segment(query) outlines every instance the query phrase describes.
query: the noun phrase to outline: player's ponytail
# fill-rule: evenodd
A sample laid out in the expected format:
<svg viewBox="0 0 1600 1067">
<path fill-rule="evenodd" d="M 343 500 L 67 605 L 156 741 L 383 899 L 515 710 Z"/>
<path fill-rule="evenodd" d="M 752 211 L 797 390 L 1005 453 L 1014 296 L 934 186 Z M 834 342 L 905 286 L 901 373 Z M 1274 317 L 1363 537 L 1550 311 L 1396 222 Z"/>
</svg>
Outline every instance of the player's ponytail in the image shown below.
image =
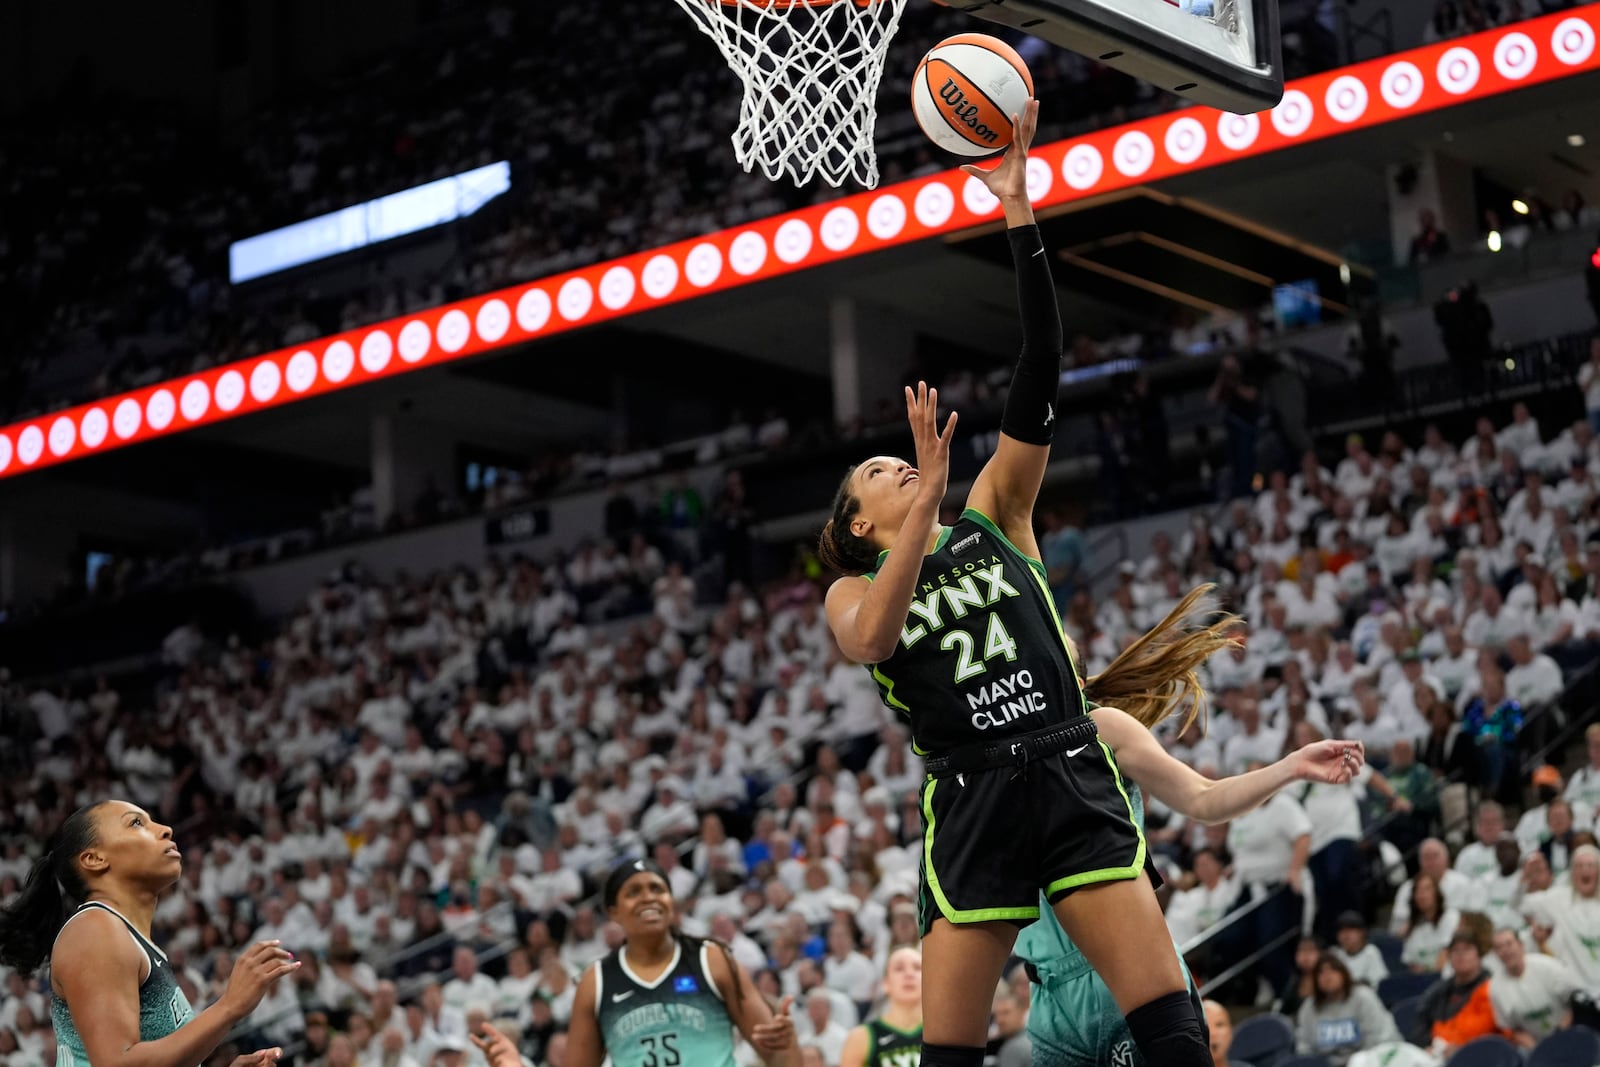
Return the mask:
<svg viewBox="0 0 1600 1067">
<path fill-rule="evenodd" d="M 745 983 L 744 972 L 734 955 L 731 946 L 714 937 L 699 937 L 685 933 L 679 926 L 673 926 L 671 935 L 680 943 L 682 954 L 698 960 L 702 946 L 713 946 L 721 951 L 725 958 L 730 973 L 733 986 L 733 995 L 732 999 L 737 1015 L 741 1018 L 745 991 Z M 711 976 L 707 973 L 706 978 L 710 980 Z"/>
<path fill-rule="evenodd" d="M 860 500 L 851 491 L 852 478 L 857 468 L 853 466 L 845 475 L 835 495 L 830 519 L 823 528 L 818 543 L 818 558 L 824 566 L 837 573 L 849 575 L 861 575 L 873 569 L 880 551 L 868 540 L 853 533 L 849 526 L 860 510 Z"/>
<path fill-rule="evenodd" d="M 37 971 L 48 958 L 55 939 L 71 910 L 87 897 L 88 890 L 77 862 L 78 856 L 99 841 L 92 813 L 100 805 L 92 804 L 74 811 L 51 837 L 44 852 L 32 865 L 19 894 L 10 905 L 0 910 L 0 963 L 28 977 Z"/>
<path fill-rule="evenodd" d="M 1105 670 L 1087 680 L 1083 691 L 1091 702 L 1121 709 L 1150 729 L 1168 717 L 1186 697 L 1191 705 L 1182 727 L 1185 731 L 1198 718 L 1205 727 L 1206 696 L 1196 671 L 1209 657 L 1235 643 L 1232 633 L 1241 620 L 1235 615 L 1225 613 L 1200 629 L 1190 629 L 1190 624 L 1207 614 L 1197 610 L 1215 587 L 1209 583 L 1193 589 L 1157 626 L 1127 647 Z"/>
</svg>

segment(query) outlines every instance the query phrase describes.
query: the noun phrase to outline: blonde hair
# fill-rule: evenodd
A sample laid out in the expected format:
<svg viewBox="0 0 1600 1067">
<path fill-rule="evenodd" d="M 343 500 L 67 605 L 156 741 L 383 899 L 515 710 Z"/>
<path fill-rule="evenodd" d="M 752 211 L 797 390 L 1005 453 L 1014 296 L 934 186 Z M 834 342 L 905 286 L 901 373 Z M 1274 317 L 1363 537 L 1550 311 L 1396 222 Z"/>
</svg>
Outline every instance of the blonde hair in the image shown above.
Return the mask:
<svg viewBox="0 0 1600 1067">
<path fill-rule="evenodd" d="M 1213 654 L 1239 643 L 1233 632 L 1242 622 L 1237 615 L 1222 613 L 1199 629 L 1190 628 L 1215 613 L 1201 607 L 1215 588 L 1211 583 L 1195 587 L 1157 626 L 1133 642 L 1102 671 L 1086 680 L 1083 693 L 1091 702 L 1120 709 L 1152 730 L 1187 700 L 1190 706 L 1180 733 L 1199 719 L 1204 733 L 1207 698 L 1196 671 Z"/>
</svg>

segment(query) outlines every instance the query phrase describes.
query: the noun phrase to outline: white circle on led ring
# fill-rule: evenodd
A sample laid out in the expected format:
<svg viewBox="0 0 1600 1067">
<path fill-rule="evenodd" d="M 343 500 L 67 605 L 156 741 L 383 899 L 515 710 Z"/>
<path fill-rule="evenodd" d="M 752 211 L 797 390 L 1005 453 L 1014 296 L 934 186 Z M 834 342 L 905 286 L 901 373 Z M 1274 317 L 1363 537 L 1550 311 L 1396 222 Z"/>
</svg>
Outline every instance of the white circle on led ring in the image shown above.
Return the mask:
<svg viewBox="0 0 1600 1067">
<path fill-rule="evenodd" d="M 1380 93 L 1387 104 L 1398 110 L 1408 110 L 1419 101 L 1424 89 L 1424 80 L 1419 67 L 1408 61 L 1398 61 L 1386 68 L 1380 80 Z"/>
<path fill-rule="evenodd" d="M 1038 157 L 1029 157 L 1026 173 L 1026 183 L 1028 195 L 1031 202 L 1037 202 L 1048 195 L 1053 185 L 1054 175 L 1048 162 Z"/>
<path fill-rule="evenodd" d="M 1179 164 L 1187 165 L 1196 162 L 1204 152 L 1207 141 L 1205 127 L 1193 117 L 1182 117 L 1173 122 L 1168 128 L 1164 137 L 1164 147 L 1169 157 Z"/>
<path fill-rule="evenodd" d="M 792 264 L 802 261 L 811 251 L 813 244 L 813 234 L 809 225 L 800 219 L 790 219 L 782 224 L 776 232 L 774 240 L 774 252 L 783 263 Z"/>
<path fill-rule="evenodd" d="M 1537 64 L 1538 50 L 1532 39 L 1520 32 L 1507 33 L 1496 43 L 1493 59 L 1497 71 L 1508 80 L 1520 80 L 1532 72 Z"/>
<path fill-rule="evenodd" d="M 52 423 L 48 439 L 48 446 L 52 454 L 59 457 L 63 455 L 71 449 L 77 438 L 77 428 L 71 419 L 66 416 L 58 416 Z"/>
<path fill-rule="evenodd" d="M 378 373 L 388 365 L 392 357 L 394 348 L 393 341 L 385 331 L 373 330 L 362 341 L 359 354 L 361 364 L 368 373 Z"/>
<path fill-rule="evenodd" d="M 647 261 L 642 272 L 641 283 L 646 294 L 654 299 L 661 299 L 671 294 L 678 284 L 679 274 L 677 263 L 670 255 L 658 254 Z"/>
<path fill-rule="evenodd" d="M 1460 95 L 1469 91 L 1476 86 L 1480 78 L 1481 70 L 1477 56 L 1469 49 L 1457 46 L 1449 49 L 1439 58 L 1435 74 L 1442 89 L 1453 95 Z"/>
<path fill-rule="evenodd" d="M 854 211 L 848 207 L 840 206 L 829 210 L 823 218 L 821 226 L 821 240 L 825 247 L 834 252 L 841 252 L 851 247 L 859 237 L 860 223 Z"/>
<path fill-rule="evenodd" d="M 916 218 L 922 225 L 931 229 L 940 227 L 948 221 L 954 211 L 954 196 L 948 185 L 941 181 L 933 181 L 923 186 L 918 192 L 914 201 L 913 208 Z"/>
<path fill-rule="evenodd" d="M 432 344 L 432 332 L 425 321 L 414 319 L 406 324 L 400 331 L 397 348 L 401 359 L 408 364 L 414 364 L 425 358 Z"/>
<path fill-rule="evenodd" d="M 471 321 L 465 311 L 458 308 L 450 311 L 441 317 L 435 328 L 436 339 L 441 349 L 449 354 L 460 351 L 467 343 L 470 338 L 472 328 Z"/>
<path fill-rule="evenodd" d="M 1341 123 L 1354 122 L 1366 112 L 1369 102 L 1369 95 L 1365 84 L 1354 76 L 1344 75 L 1334 79 L 1325 95 L 1325 108 L 1330 117 Z"/>
<path fill-rule="evenodd" d="M 179 402 L 180 411 L 187 421 L 196 421 L 206 413 L 211 401 L 211 392 L 205 381 L 197 379 L 189 382 L 180 393 Z"/>
<path fill-rule="evenodd" d="M 1219 116 L 1217 127 L 1218 140 L 1227 148 L 1233 151 L 1242 151 L 1252 146 L 1259 137 L 1260 127 L 1259 115 L 1254 114 L 1240 115 L 1224 113 Z"/>
<path fill-rule="evenodd" d="M 760 234 L 754 231 L 744 231 L 734 238 L 729 247 L 728 258 L 729 265 L 735 273 L 747 277 L 759 271 L 765 264 L 768 252 L 766 241 Z"/>
<path fill-rule="evenodd" d="M 1551 40 L 1552 52 L 1562 63 L 1571 66 L 1580 64 L 1589 59 L 1595 49 L 1595 34 L 1593 28 L 1583 19 L 1573 17 L 1564 20 L 1555 28 Z"/>
<path fill-rule="evenodd" d="M 483 304 L 477 312 L 475 323 L 477 334 L 486 343 L 494 343 L 503 338 L 509 329 L 511 318 L 510 310 L 503 300 L 491 299 Z"/>
<path fill-rule="evenodd" d="M 87 412 L 82 419 L 79 428 L 79 436 L 84 445 L 89 448 L 96 448 L 104 442 L 109 430 L 109 420 L 103 408 L 96 407 Z"/>
<path fill-rule="evenodd" d="M 0 471 L 3 471 L 9 467 L 13 453 L 13 447 L 10 438 L 0 434 Z"/>
<path fill-rule="evenodd" d="M 1089 189 L 1099 182 L 1103 174 L 1103 159 L 1100 152 L 1089 144 L 1079 144 L 1073 146 L 1064 156 L 1062 166 L 1062 174 L 1069 186 L 1080 191 Z"/>
<path fill-rule="evenodd" d="M 599 295 L 602 305 L 611 310 L 619 310 L 627 305 L 633 298 L 637 290 L 637 283 L 631 270 L 622 266 L 613 266 L 603 275 L 599 287 Z"/>
<path fill-rule="evenodd" d="M 243 400 L 246 388 L 245 378 L 236 370 L 229 370 L 218 378 L 214 391 L 215 400 L 220 410 L 227 412 L 235 410 Z M 292 372 L 294 363 L 291 359 L 290 367 Z M 309 353 L 302 353 L 306 355 L 309 359 Z"/>
<path fill-rule="evenodd" d="M 329 345 L 324 354 L 322 362 L 322 374 L 328 381 L 336 384 L 344 381 L 353 370 L 355 359 L 354 349 L 347 341 L 339 340 Z"/>
<path fill-rule="evenodd" d="M 1271 118 L 1274 128 L 1285 137 L 1298 137 L 1308 130 L 1314 117 L 1314 110 L 1309 96 L 1301 90 L 1287 90 L 1281 101 L 1271 112 Z"/>
<path fill-rule="evenodd" d="M 176 413 L 176 400 L 170 390 L 164 388 L 156 391 L 146 402 L 145 413 L 146 422 L 153 430 L 164 430 L 171 423 Z"/>
<path fill-rule="evenodd" d="M 903 231 L 907 217 L 907 210 L 903 201 L 897 195 L 887 194 L 877 198 L 868 209 L 867 224 L 869 232 L 879 240 L 888 240 L 897 236 Z"/>
<path fill-rule="evenodd" d="M 990 214 L 999 208 L 999 200 L 982 181 L 975 177 L 969 176 L 962 192 L 963 203 L 969 212 L 980 216 Z"/>
<path fill-rule="evenodd" d="M 564 282 L 557 294 L 557 309 L 561 317 L 569 321 L 576 321 L 586 316 L 593 307 L 594 293 L 592 285 L 583 277 L 573 277 Z"/>
<path fill-rule="evenodd" d="M 142 408 L 137 401 L 131 398 L 124 398 L 115 409 L 112 422 L 113 430 L 118 438 L 125 440 L 133 436 L 139 429 L 143 416 Z"/>
<path fill-rule="evenodd" d="M 44 435 L 37 425 L 30 425 L 25 428 L 18 437 L 17 446 L 17 456 L 24 466 L 30 466 L 38 460 L 42 454 L 44 447 Z"/>
<path fill-rule="evenodd" d="M 701 288 L 708 286 L 717 280 L 722 270 L 722 254 L 715 245 L 708 243 L 701 243 L 692 248 L 685 261 L 685 276 L 692 285 Z"/>
<path fill-rule="evenodd" d="M 253 398 L 259 402 L 265 403 L 273 399 L 278 393 L 281 385 L 282 375 L 277 364 L 270 360 L 264 360 L 256 365 L 250 376 L 250 391 Z M 349 373 L 348 364 L 345 373 Z M 335 378 L 330 372 L 329 377 Z"/>
<path fill-rule="evenodd" d="M 1135 130 L 1123 134 L 1117 141 L 1113 151 L 1113 164 L 1120 173 L 1128 177 L 1137 177 L 1145 173 L 1154 162 L 1155 153 L 1153 141 L 1149 136 L 1141 131 Z"/>
<path fill-rule="evenodd" d="M 289 359 L 285 371 L 285 380 L 290 390 L 297 394 L 303 393 L 315 383 L 319 365 L 316 356 L 308 350 L 301 350 Z"/>
<path fill-rule="evenodd" d="M 520 327 L 529 332 L 537 332 L 547 324 L 552 310 L 552 302 L 547 292 L 537 287 L 527 291 L 519 298 L 516 310 L 516 317 Z"/>
</svg>

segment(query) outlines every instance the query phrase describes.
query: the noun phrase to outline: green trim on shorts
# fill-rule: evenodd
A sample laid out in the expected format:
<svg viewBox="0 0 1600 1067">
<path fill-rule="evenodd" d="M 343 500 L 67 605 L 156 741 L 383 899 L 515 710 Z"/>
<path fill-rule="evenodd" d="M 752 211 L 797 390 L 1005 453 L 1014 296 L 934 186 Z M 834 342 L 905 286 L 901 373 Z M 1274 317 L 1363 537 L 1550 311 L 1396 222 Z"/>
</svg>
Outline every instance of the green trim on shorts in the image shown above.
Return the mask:
<svg viewBox="0 0 1600 1067">
<path fill-rule="evenodd" d="M 1130 824 L 1134 826 L 1138 840 L 1135 856 L 1130 866 L 1106 868 L 1079 873 L 1050 883 L 1045 890 L 1047 899 L 1064 890 L 1069 890 L 1087 885 L 1110 881 L 1130 880 L 1138 877 L 1144 867 L 1146 855 L 1146 838 L 1142 827 L 1136 817 L 1112 751 L 1103 740 L 1097 738 L 1097 743 L 1109 765 L 1119 793 L 1127 806 Z"/>
<path fill-rule="evenodd" d="M 1037 906 L 989 908 L 962 910 L 954 908 L 946 896 L 937 876 L 932 859 L 935 825 L 935 818 L 931 802 L 938 780 L 930 778 L 923 799 L 923 811 L 926 823 L 924 856 L 923 861 L 926 882 L 932 893 L 940 914 L 951 923 L 960 924 L 997 920 L 1037 920 L 1040 911 Z M 924 929 L 931 927 L 931 920 L 923 923 Z M 1141 855 L 1144 841 L 1141 835 Z"/>
</svg>

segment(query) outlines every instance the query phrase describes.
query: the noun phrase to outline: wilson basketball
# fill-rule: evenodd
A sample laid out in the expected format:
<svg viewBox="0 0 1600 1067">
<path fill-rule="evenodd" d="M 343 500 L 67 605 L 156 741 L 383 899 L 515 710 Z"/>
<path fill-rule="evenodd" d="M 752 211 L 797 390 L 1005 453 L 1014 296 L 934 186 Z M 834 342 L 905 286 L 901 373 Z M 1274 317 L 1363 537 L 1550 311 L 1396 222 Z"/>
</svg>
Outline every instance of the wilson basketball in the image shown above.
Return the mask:
<svg viewBox="0 0 1600 1067">
<path fill-rule="evenodd" d="M 912 82 L 913 111 L 920 128 L 941 148 L 964 157 L 984 157 L 1006 149 L 1013 139 L 1011 115 L 1020 115 L 1033 94 L 1033 80 L 1025 62 L 1011 46 L 996 37 L 977 33 L 963 33 L 940 42 L 920 62 Z"/>
</svg>

